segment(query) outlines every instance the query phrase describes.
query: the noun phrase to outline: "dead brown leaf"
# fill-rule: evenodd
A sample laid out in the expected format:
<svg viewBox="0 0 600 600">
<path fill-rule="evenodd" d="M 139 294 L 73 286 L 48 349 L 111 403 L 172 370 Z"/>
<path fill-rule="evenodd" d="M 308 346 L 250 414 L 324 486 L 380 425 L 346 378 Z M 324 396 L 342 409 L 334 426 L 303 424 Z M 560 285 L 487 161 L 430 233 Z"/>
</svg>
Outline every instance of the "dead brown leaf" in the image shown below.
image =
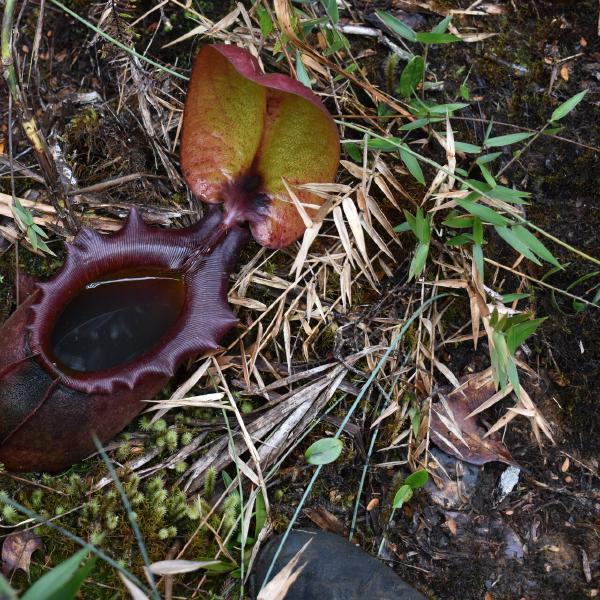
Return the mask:
<svg viewBox="0 0 600 600">
<path fill-rule="evenodd" d="M 498 461 L 517 466 L 510 453 L 498 436 L 494 434 L 486 437 L 486 431 L 478 425 L 475 417 L 468 416 L 492 397 L 496 392 L 493 381 L 489 379 L 482 384 L 478 373 L 461 379 L 463 386 L 460 391 L 450 394 L 447 389 L 440 392 L 438 401 L 434 402 L 431 409 L 431 441 L 443 451 L 469 463 L 480 465 L 493 461 Z"/>
<path fill-rule="evenodd" d="M 321 529 L 342 536 L 347 536 L 347 532 L 344 526 L 336 516 L 323 507 L 318 507 L 315 509 L 307 510 L 306 515 Z"/>
<path fill-rule="evenodd" d="M 448 516 L 446 518 L 446 525 L 453 536 L 456 536 L 457 532 L 457 526 L 456 522 L 452 517 Z"/>
<path fill-rule="evenodd" d="M 31 559 L 33 553 L 37 550 L 43 550 L 43 544 L 38 536 L 34 534 L 32 530 L 21 531 L 10 535 L 5 538 L 2 548 L 2 571 L 7 576 L 18 569 L 22 570 L 29 574 Z"/>
<path fill-rule="evenodd" d="M 378 506 L 380 502 L 379 499 L 380 498 L 372 498 L 367 505 L 367 511 L 371 511 Z"/>
</svg>

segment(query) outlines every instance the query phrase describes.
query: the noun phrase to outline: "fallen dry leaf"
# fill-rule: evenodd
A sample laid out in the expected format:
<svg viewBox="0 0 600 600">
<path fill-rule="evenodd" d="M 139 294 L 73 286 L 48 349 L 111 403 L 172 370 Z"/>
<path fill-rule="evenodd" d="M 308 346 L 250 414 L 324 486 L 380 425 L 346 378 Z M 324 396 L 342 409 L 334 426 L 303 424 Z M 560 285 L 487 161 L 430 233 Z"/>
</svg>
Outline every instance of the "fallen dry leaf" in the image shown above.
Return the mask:
<svg viewBox="0 0 600 600">
<path fill-rule="evenodd" d="M 431 425 L 431 441 L 445 452 L 462 460 L 476 465 L 480 465 L 493 461 L 498 461 L 517 466 L 510 453 L 497 435 L 493 434 L 485 437 L 486 431 L 478 425 L 475 417 L 467 418 L 469 414 L 490 399 L 496 392 L 493 381 L 487 381 L 482 385 L 477 373 L 460 380 L 461 384 L 467 384 L 459 391 L 451 394 L 446 390 L 439 391 L 439 400 L 432 404 Z"/>
<path fill-rule="evenodd" d="M 21 531 L 10 535 L 5 538 L 2 548 L 2 571 L 7 576 L 18 569 L 22 570 L 29 574 L 31 559 L 33 553 L 37 550 L 43 550 L 43 544 L 40 539 L 34 534 L 32 530 Z"/>
<path fill-rule="evenodd" d="M 457 532 L 457 525 L 455 520 L 451 517 L 446 517 L 446 525 L 453 536 L 456 536 Z"/>
<path fill-rule="evenodd" d="M 367 505 L 367 511 L 371 511 L 376 507 L 378 506 L 380 502 L 378 498 L 372 498 Z"/>
<path fill-rule="evenodd" d="M 336 516 L 323 507 L 317 507 L 316 509 L 308 510 L 307 509 L 306 514 L 319 528 L 341 536 L 346 536 L 347 533 L 346 529 Z"/>
</svg>

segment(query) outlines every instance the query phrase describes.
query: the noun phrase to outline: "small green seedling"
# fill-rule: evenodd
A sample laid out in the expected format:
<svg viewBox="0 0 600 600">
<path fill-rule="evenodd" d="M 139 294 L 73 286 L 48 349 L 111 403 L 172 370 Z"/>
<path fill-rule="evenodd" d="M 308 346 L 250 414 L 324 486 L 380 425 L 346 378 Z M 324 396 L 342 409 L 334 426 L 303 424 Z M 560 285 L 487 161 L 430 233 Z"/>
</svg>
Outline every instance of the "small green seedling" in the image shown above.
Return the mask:
<svg viewBox="0 0 600 600">
<path fill-rule="evenodd" d="M 307 462 L 314 465 L 324 465 L 334 462 L 339 456 L 343 448 L 343 443 L 340 439 L 332 437 L 325 438 L 322 438 L 314 443 L 306 450 L 305 455 Z"/>
<path fill-rule="evenodd" d="M 424 470 L 418 470 L 406 478 L 403 485 L 399 488 L 394 497 L 392 505 L 393 509 L 399 509 L 413 497 L 414 491 L 425 486 L 429 479 L 428 471 Z"/>
</svg>

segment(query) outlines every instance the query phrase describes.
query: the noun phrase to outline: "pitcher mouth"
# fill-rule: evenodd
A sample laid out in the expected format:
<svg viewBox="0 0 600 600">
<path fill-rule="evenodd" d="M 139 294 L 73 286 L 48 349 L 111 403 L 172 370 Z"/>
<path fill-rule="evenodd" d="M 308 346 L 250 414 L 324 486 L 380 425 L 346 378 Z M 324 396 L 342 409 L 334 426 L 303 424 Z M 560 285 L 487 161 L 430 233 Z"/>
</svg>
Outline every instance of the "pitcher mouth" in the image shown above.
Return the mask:
<svg viewBox="0 0 600 600">
<path fill-rule="evenodd" d="M 87 229 L 81 230 L 70 244 L 64 266 L 55 277 L 39 286 L 39 297 L 33 306 L 28 328 L 31 351 L 50 374 L 66 386 L 85 393 L 110 393 L 120 388 L 132 389 L 144 378 L 150 376 L 171 377 L 183 360 L 219 348 L 219 341 L 237 322 L 227 303 L 227 282 L 247 233 L 239 227 L 231 227 L 222 241 L 206 255 L 194 253 L 221 223 L 222 214 L 215 208 L 197 225 L 183 229 L 158 229 L 145 224 L 134 208 L 126 222 L 119 232 L 106 235 Z"/>
</svg>

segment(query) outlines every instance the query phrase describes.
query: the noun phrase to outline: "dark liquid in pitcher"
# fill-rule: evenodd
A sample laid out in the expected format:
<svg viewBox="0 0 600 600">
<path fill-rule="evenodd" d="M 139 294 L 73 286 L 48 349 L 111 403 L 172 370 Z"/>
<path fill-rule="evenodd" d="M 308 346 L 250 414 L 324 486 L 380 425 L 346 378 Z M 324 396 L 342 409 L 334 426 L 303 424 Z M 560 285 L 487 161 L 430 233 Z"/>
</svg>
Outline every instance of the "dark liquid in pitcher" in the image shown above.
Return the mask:
<svg viewBox="0 0 600 600">
<path fill-rule="evenodd" d="M 176 273 L 160 271 L 137 271 L 117 274 L 89 284 L 67 305 L 57 320 L 51 336 L 51 353 L 59 366 L 75 372 L 91 372 L 100 371 L 127 364 L 155 347 L 174 324 L 179 316 L 185 299 L 185 285 L 182 278 Z"/>
</svg>

